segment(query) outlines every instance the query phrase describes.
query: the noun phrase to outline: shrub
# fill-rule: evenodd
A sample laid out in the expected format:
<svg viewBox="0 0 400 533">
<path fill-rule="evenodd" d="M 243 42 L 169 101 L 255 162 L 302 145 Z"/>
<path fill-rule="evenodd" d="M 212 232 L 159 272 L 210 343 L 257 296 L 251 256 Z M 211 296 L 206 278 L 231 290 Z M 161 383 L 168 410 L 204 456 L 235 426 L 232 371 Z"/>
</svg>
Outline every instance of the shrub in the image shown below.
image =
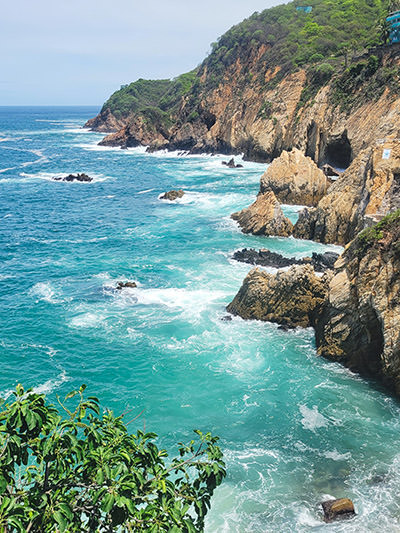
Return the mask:
<svg viewBox="0 0 400 533">
<path fill-rule="evenodd" d="M 83 396 L 84 386 L 66 396 L 63 402 L 58 399 L 62 415 L 54 405 L 48 403 L 43 395 L 30 390 L 26 391 L 18 384 L 11 403 L 3 404 L 0 415 L 0 532 L 109 532 L 113 531 L 180 532 L 192 533 L 203 531 L 205 518 L 214 489 L 222 482 L 225 472 L 222 454 L 217 444 L 218 438 L 196 431 L 197 441 L 193 440 L 187 445 L 179 444 L 179 456 L 166 463 L 167 451 L 158 448 L 154 442 L 156 434 L 139 431 L 135 434 L 128 433 L 122 416 L 115 416 L 108 410 L 101 414 L 98 398 Z"/>
</svg>

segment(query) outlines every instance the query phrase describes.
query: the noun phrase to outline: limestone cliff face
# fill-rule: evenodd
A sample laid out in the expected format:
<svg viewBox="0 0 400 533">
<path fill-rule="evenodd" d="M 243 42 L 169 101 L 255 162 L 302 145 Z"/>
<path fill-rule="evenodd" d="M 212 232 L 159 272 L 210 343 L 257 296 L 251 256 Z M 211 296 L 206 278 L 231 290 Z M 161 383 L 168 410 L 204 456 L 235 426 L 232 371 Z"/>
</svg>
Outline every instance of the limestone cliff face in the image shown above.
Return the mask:
<svg viewBox="0 0 400 533">
<path fill-rule="evenodd" d="M 250 206 L 239 212 L 234 213 L 230 216 L 237 221 L 244 233 L 251 233 L 257 235 L 271 236 L 271 235 L 288 237 L 292 232 L 294 226 L 289 219 L 285 217 L 279 204 L 273 192 L 269 191 L 264 194 L 259 194 L 255 202 Z"/>
<path fill-rule="evenodd" d="M 283 151 L 281 155 L 273 161 L 261 178 L 260 187 L 260 193 L 264 193 L 270 191 L 274 193 L 280 203 L 312 206 L 316 206 L 321 199 L 326 193 L 330 182 L 324 174 L 310 157 L 306 157 L 300 150 L 294 148 L 289 152 Z"/>
<path fill-rule="evenodd" d="M 327 283 L 327 277 L 321 278 L 316 276 L 312 267 L 307 265 L 305 266 L 293 266 L 287 271 L 279 272 L 275 275 L 267 273 L 256 268 L 250 271 L 244 280 L 242 286 L 232 302 L 227 307 L 227 311 L 233 314 L 238 315 L 245 319 L 255 319 L 274 322 L 290 327 L 308 327 L 313 325 L 326 295 Z"/>
<path fill-rule="evenodd" d="M 346 96 L 352 104 L 346 108 L 337 97 L 337 78 L 342 75 L 340 70 L 328 81 L 313 89 L 314 95 L 305 100 L 305 95 L 310 87 L 310 79 L 305 69 L 282 75 L 280 66 L 273 66 L 263 59 L 268 51 L 268 45 L 264 44 L 249 50 L 246 60 L 238 59 L 225 70 L 224 74 L 215 88 L 210 81 L 213 73 L 206 63 L 200 67 L 197 76 L 196 89 L 183 96 L 178 110 L 174 112 L 170 124 L 151 122 L 149 130 L 137 127 L 138 115 L 115 119 L 107 109 L 86 125 L 99 131 L 110 130 L 120 131 L 119 137 L 106 137 L 104 144 L 116 142 L 125 145 L 129 137 L 153 150 L 159 148 L 187 150 L 194 153 L 203 152 L 244 153 L 246 158 L 258 161 L 270 161 L 281 154 L 282 150 L 291 150 L 294 146 L 313 159 L 319 166 L 326 162 L 337 167 L 346 167 L 363 149 L 392 134 L 400 134 L 400 99 L 395 89 L 388 86 L 383 91 L 370 89 L 366 80 L 351 94 Z M 385 72 L 398 69 L 400 62 L 400 51 L 394 48 L 382 53 L 381 69 Z M 367 95 L 369 89 L 373 97 Z M 381 87 L 386 85 L 381 80 Z"/>
<path fill-rule="evenodd" d="M 318 353 L 330 359 L 341 362 L 353 370 L 382 379 L 400 394 L 400 249 L 399 241 L 400 233 L 400 212 L 383 219 L 380 224 L 361 233 L 349 246 L 336 264 L 334 275 L 329 284 L 328 295 L 319 318 L 316 323 L 316 337 Z"/>
<path fill-rule="evenodd" d="M 377 221 L 385 215 L 400 207 L 400 141 L 391 138 L 372 147 L 362 151 L 347 170 L 330 188 L 326 196 L 321 199 L 316 208 L 303 210 L 293 232 L 296 237 L 315 240 L 325 243 L 331 243 L 346 244 L 352 240 L 359 231 Z"/>
</svg>

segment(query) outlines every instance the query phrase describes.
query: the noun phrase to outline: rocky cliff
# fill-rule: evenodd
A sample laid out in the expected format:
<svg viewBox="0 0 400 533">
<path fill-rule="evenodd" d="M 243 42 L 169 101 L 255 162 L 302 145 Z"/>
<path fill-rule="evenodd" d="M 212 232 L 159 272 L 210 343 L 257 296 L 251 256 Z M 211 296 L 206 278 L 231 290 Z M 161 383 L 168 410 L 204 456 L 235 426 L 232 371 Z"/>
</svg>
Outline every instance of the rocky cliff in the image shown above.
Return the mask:
<svg viewBox="0 0 400 533">
<path fill-rule="evenodd" d="M 362 232 L 348 247 L 335 266 L 334 275 L 329 284 L 328 295 L 316 324 L 316 337 L 318 353 L 330 359 L 341 362 L 353 370 L 382 379 L 400 395 L 400 240 L 400 210 L 382 219 L 379 224 Z"/>
<path fill-rule="evenodd" d="M 321 199 L 316 208 L 303 210 L 293 232 L 296 237 L 315 240 L 325 243 L 346 244 L 352 240 L 359 231 L 379 220 L 385 215 L 400 207 L 400 141 L 389 138 L 385 141 L 381 141 L 373 146 L 360 152 L 349 168 L 342 175 L 330 188 L 326 196 Z"/>
<path fill-rule="evenodd" d="M 314 0 L 312 13 L 308 14 L 298 11 L 294 2 L 255 14 L 227 32 L 213 46 L 212 52 L 196 70 L 173 80 L 148 81 L 140 80 L 117 92 L 107 101 L 98 117 L 88 122 L 88 126 L 101 131 L 113 129 L 119 133 L 105 138 L 104 144 L 131 146 L 138 144 L 149 145 L 151 149 L 163 148 L 205 152 L 244 153 L 247 158 L 260 161 L 270 161 L 283 151 L 296 147 L 320 165 L 326 162 L 338 167 L 347 167 L 359 152 L 379 139 L 399 133 L 400 119 L 399 47 L 375 50 L 365 54 L 365 45 L 378 39 L 376 23 L 382 16 L 384 4 L 351 0 L 347 2 Z M 352 58 L 342 51 L 351 44 L 360 50 Z M 345 69 L 344 55 L 351 64 Z"/>
</svg>

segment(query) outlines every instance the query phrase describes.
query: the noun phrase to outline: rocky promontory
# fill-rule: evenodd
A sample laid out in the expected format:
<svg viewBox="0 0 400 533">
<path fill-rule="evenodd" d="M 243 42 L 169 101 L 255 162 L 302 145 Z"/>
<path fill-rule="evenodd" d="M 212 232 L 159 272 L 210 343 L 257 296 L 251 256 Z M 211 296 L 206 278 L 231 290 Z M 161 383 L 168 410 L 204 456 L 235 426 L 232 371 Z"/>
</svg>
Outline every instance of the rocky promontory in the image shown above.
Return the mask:
<svg viewBox="0 0 400 533">
<path fill-rule="evenodd" d="M 318 353 L 329 359 L 340 362 L 354 370 L 383 380 L 400 395 L 400 215 L 400 211 L 396 211 L 374 226 L 365 230 L 355 238 L 335 265 L 334 275 L 330 281 L 328 295 L 316 324 L 316 338 Z"/>
<path fill-rule="evenodd" d="M 330 181 L 323 172 L 310 157 L 306 157 L 300 150 L 294 148 L 289 152 L 284 150 L 278 158 L 274 159 L 261 178 L 260 185 L 260 193 L 272 191 L 280 203 L 297 205 L 316 206 L 323 196 L 325 195 L 330 184 Z"/>
<path fill-rule="evenodd" d="M 327 288 L 327 278 L 316 276 L 312 267 L 308 265 L 292 266 L 288 271 L 280 272 L 274 275 L 261 271 L 257 268 L 252 269 L 244 280 L 242 286 L 232 302 L 227 307 L 227 311 L 246 319 L 253 319 L 274 322 L 290 328 L 297 327 L 308 327 L 314 325 L 322 304 L 326 298 Z"/>
<path fill-rule="evenodd" d="M 275 236 L 282 236 L 287 237 L 292 233 L 293 225 L 289 219 L 285 217 L 279 203 L 272 191 L 263 194 L 259 194 L 255 202 L 247 208 L 232 214 L 231 218 L 238 222 L 239 225 L 244 233 L 251 233 L 256 235 Z"/>
</svg>

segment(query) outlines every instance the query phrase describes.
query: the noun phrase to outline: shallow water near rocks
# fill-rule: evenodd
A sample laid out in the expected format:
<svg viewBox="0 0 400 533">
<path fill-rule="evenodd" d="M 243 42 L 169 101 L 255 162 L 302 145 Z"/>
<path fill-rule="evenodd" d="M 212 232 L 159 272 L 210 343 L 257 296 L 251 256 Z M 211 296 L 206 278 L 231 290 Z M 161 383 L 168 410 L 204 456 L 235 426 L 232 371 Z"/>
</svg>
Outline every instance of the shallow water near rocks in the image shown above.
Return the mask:
<svg viewBox="0 0 400 533">
<path fill-rule="evenodd" d="M 374 385 L 333 364 L 316 357 L 312 330 L 279 331 L 276 325 L 240 320 L 222 321 L 227 303 L 231 302 L 250 266 L 231 260 L 232 252 L 242 247 L 264 248 L 298 257 L 333 248 L 302 240 L 243 236 L 228 215 L 252 203 L 265 165 L 244 162 L 244 169 L 229 169 L 221 165 L 224 156 L 180 156 L 176 154 L 145 154 L 143 149 L 122 150 L 95 146 L 103 136 L 80 129 L 87 119 L 97 114 L 97 108 L 0 108 L 0 228 L 1 358 L 0 388 L 3 396 L 19 382 L 49 394 L 52 399 L 84 383 L 118 414 L 130 407 L 136 412 L 145 411 L 137 424 L 161 435 L 159 444 L 174 452 L 174 442 L 191 438 L 194 427 L 220 434 L 229 476 L 215 494 L 207 521 L 207 532 L 349 532 L 400 531 L 400 502 L 399 403 Z M 325 525 L 318 504 L 323 498 L 347 496 L 354 500 L 358 516 L 350 521 Z M 50 178 L 83 171 L 95 179 L 90 183 L 53 182 Z M 181 200 L 171 203 L 158 200 L 159 193 L 180 187 L 187 192 Z M 113 290 L 118 281 L 135 280 L 137 289 Z M 294 221 L 297 209 L 290 206 L 283 208 Z"/>
</svg>

